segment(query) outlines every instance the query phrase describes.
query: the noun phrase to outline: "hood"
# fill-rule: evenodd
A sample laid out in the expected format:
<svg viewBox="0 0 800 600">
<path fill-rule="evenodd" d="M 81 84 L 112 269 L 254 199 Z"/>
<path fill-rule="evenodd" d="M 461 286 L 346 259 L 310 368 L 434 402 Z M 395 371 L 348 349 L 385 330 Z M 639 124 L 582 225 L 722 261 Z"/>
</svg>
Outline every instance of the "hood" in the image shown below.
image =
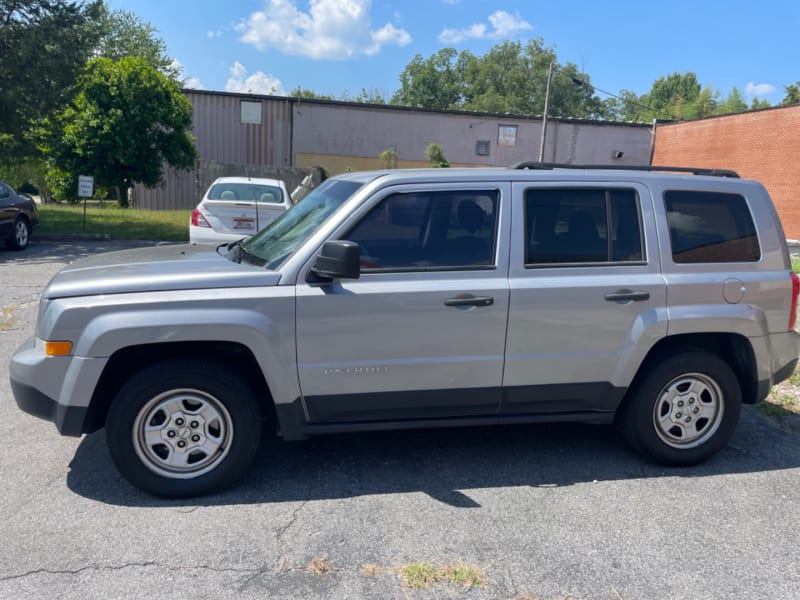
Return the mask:
<svg viewBox="0 0 800 600">
<path fill-rule="evenodd" d="M 67 266 L 52 279 L 43 293 L 43 297 L 49 299 L 93 295 L 139 292 L 218 288 L 269 286 L 276 285 L 280 277 L 279 273 L 246 263 L 235 263 L 218 254 L 213 246 L 187 244 L 158 246 L 100 254 L 79 260 Z"/>
</svg>

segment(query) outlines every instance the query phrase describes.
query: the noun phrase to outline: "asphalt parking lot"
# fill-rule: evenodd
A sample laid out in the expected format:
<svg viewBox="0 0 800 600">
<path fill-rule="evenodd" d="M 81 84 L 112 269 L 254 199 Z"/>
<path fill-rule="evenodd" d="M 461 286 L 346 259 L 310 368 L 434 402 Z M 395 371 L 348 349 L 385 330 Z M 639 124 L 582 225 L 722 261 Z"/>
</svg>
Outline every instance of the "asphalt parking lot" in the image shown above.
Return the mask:
<svg viewBox="0 0 800 600">
<path fill-rule="evenodd" d="M 255 465 L 242 482 L 226 492 L 192 501 L 161 501 L 138 492 L 115 474 L 101 430 L 82 439 L 58 437 L 54 426 L 19 412 L 9 390 L 7 362 L 12 351 L 33 332 L 38 296 L 50 277 L 69 259 L 138 243 L 34 241 L 25 253 L 0 250 L 0 431 L 4 443 L 0 456 L 0 598 L 225 598 L 266 599 L 301 598 L 640 599 L 799 598 L 800 590 L 800 438 L 784 432 L 748 406 L 732 444 L 708 464 L 689 469 L 669 469 L 649 464 L 630 451 L 609 427 L 553 425 L 330 436 L 302 442 L 265 441 Z M 463 563 L 485 572 L 486 585 L 468 590 L 444 581 L 419 591 L 403 587 L 398 574 L 402 566 L 425 561 L 439 566 Z"/>
</svg>

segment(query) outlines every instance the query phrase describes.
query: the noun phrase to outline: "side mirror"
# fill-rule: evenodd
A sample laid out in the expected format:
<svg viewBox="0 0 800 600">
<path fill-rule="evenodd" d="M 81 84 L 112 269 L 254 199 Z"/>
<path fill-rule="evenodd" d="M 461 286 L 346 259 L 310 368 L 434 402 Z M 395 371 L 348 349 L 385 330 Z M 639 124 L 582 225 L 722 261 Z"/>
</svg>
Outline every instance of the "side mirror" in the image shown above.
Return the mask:
<svg viewBox="0 0 800 600">
<path fill-rule="evenodd" d="M 357 243 L 345 240 L 334 240 L 325 242 L 310 271 L 317 276 L 327 280 L 334 279 L 358 279 L 360 275 L 360 248 Z"/>
</svg>

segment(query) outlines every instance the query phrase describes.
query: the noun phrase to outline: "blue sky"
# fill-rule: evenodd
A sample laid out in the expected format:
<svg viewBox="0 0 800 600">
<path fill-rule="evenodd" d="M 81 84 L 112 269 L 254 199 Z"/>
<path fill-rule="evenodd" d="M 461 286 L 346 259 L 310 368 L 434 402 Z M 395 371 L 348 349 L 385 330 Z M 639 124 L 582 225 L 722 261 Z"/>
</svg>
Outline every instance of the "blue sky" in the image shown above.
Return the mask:
<svg viewBox="0 0 800 600">
<path fill-rule="evenodd" d="M 711 85 L 725 95 L 736 85 L 749 99 L 756 96 L 776 104 L 784 97 L 784 86 L 800 80 L 800 1 L 792 0 L 707 2 L 678 0 L 655 3 L 645 1 L 573 2 L 497 0 L 490 2 L 474 0 L 220 0 L 109 0 L 110 7 L 130 10 L 156 27 L 165 41 L 170 55 L 182 65 L 188 86 L 210 90 L 286 94 L 298 86 L 338 97 L 347 91 L 352 97 L 364 87 L 390 96 L 399 86 L 398 75 L 416 54 L 426 57 L 448 46 L 482 55 L 493 45 L 507 39 L 524 41 L 541 36 L 546 46 L 553 46 L 561 63 L 572 62 L 589 74 L 595 87 L 614 93 L 624 88 L 640 94 L 647 92 L 655 79 L 673 72 L 694 71 L 703 85 Z"/>
</svg>

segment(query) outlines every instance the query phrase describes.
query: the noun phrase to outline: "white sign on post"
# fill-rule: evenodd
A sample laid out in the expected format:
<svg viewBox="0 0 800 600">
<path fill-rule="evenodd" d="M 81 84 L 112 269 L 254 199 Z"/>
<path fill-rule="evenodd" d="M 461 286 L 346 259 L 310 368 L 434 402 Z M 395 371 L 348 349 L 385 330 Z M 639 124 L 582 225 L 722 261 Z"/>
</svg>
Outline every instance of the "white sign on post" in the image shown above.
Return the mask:
<svg viewBox="0 0 800 600">
<path fill-rule="evenodd" d="M 93 183 L 94 179 L 93 176 L 89 176 L 79 175 L 78 180 L 78 197 L 83 198 L 91 198 L 93 195 Z"/>
</svg>

